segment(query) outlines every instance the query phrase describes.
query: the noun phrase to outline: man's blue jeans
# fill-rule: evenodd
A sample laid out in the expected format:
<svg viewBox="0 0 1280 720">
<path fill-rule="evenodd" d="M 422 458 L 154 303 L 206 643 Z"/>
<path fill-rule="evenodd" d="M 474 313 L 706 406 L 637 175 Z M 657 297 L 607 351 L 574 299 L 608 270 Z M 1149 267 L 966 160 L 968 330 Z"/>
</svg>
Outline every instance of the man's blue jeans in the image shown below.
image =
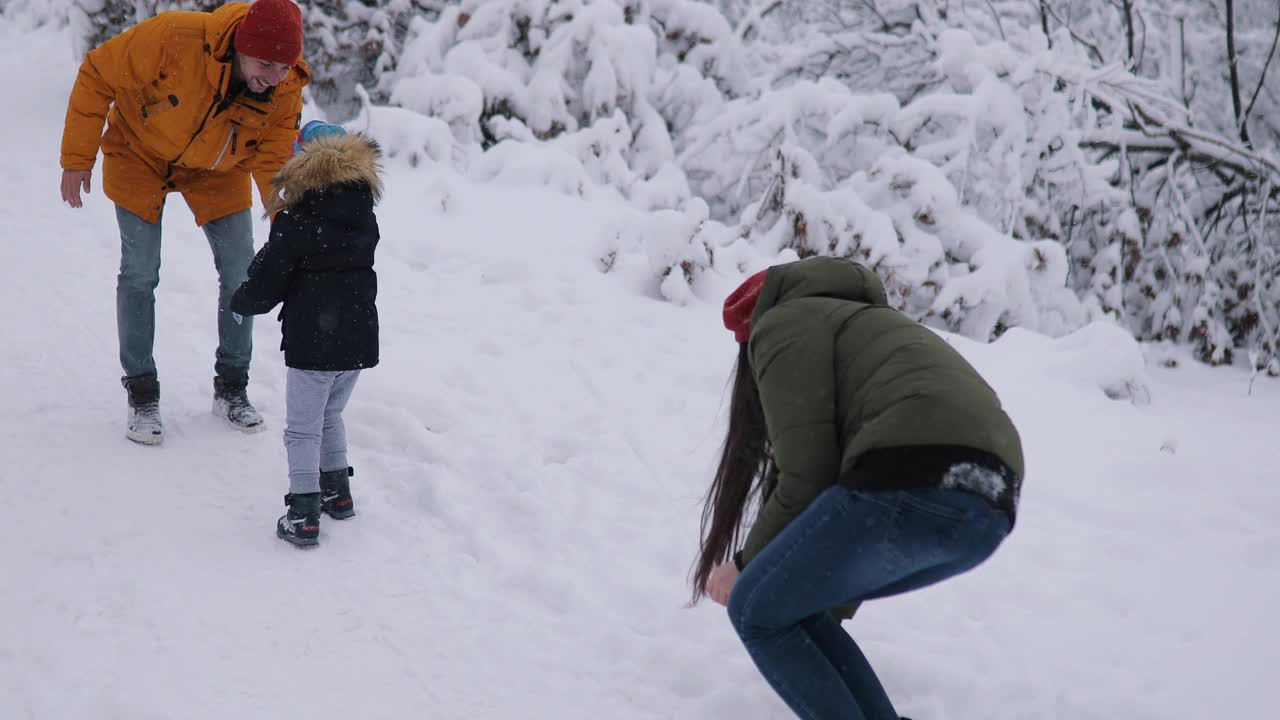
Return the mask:
<svg viewBox="0 0 1280 720">
<path fill-rule="evenodd" d="M 934 489 L 864 492 L 837 485 L 824 492 L 747 565 L 735 583 L 727 606 L 730 620 L 763 676 L 797 715 L 808 720 L 899 720 L 896 711 L 863 653 L 827 610 L 841 605 L 900 594 L 926 586 L 971 569 L 990 556 L 1011 530 L 1009 517 L 981 496 L 961 490 Z"/>
<path fill-rule="evenodd" d="M 158 285 L 161 259 L 161 224 L 149 222 L 117 205 L 116 211 L 121 238 L 121 261 L 117 287 L 117 317 L 120 357 L 126 380 L 158 374 L 153 354 L 155 328 L 155 289 Z M 215 357 L 215 373 L 219 375 L 247 375 L 252 352 L 252 319 L 246 316 L 238 325 L 229 312 L 230 299 L 247 275 L 247 268 L 254 255 L 251 213 L 247 209 L 207 223 L 203 229 L 212 250 L 220 285 L 217 316 L 219 343 Z"/>
</svg>

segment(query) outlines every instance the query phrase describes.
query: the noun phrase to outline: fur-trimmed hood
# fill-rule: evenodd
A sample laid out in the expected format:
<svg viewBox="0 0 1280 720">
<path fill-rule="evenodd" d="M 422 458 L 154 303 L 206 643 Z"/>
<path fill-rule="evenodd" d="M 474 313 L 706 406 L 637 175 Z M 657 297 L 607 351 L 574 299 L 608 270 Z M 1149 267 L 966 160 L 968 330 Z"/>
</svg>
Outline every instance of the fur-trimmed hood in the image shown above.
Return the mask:
<svg viewBox="0 0 1280 720">
<path fill-rule="evenodd" d="M 309 142 L 285 164 L 272 181 L 273 190 L 266 204 L 266 215 L 271 216 L 288 208 L 310 191 L 322 190 L 338 185 L 363 182 L 369 187 L 375 203 L 380 199 L 382 191 L 381 151 L 375 140 L 354 132 L 345 136 L 323 137 Z"/>
</svg>

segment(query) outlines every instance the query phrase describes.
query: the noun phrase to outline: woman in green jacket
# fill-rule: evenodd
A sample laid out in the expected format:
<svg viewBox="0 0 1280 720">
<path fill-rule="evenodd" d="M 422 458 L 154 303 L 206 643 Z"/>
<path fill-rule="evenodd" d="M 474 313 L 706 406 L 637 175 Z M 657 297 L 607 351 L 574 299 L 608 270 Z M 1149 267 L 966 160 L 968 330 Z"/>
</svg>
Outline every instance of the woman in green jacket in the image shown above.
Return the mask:
<svg viewBox="0 0 1280 720">
<path fill-rule="evenodd" d="M 774 267 L 752 276 L 726 300 L 723 319 L 740 344 L 726 442 L 702 516 L 701 550 L 693 571 L 694 600 L 705 594 L 727 607 L 731 622 L 763 676 L 799 717 L 812 719 L 895 720 L 899 717 L 865 657 L 837 620 L 842 608 L 924 587 L 978 566 L 996 550 L 1013 526 L 1024 467 L 1019 435 L 991 387 L 944 339 L 887 305 L 883 284 L 869 268 L 841 259 L 815 257 Z M 759 510 L 738 551 L 744 512 L 753 497 L 760 497 Z"/>
</svg>

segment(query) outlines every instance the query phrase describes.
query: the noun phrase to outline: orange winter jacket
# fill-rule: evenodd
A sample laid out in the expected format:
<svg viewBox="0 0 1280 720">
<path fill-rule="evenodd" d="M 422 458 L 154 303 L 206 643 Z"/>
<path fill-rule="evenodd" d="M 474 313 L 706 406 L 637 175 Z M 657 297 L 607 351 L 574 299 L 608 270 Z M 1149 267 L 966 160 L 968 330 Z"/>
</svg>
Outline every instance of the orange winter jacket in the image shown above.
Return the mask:
<svg viewBox="0 0 1280 720">
<path fill-rule="evenodd" d="M 68 171 L 93 169 L 100 146 L 105 158 L 102 175 L 105 194 L 114 202 L 150 222 L 158 222 L 166 194 L 181 192 L 200 225 L 252 206 L 250 173 L 264 199 L 270 194 L 270 180 L 289 158 L 298 130 L 302 105 L 301 90 L 310 80 L 309 69 L 301 60 L 263 102 L 242 92 L 229 103 L 225 102 L 232 75 L 231 51 L 234 32 L 249 9 L 248 3 L 233 3 L 209 12 L 166 11 L 131 28 L 89 52 L 82 64 L 69 101 L 61 149 L 61 166 Z"/>
</svg>

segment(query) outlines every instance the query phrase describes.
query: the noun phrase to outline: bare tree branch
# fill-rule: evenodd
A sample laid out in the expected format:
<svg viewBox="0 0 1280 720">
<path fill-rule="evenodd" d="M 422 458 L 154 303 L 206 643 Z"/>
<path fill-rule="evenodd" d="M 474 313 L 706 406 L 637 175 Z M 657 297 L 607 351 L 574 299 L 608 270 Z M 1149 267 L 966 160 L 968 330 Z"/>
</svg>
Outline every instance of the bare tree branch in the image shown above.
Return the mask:
<svg viewBox="0 0 1280 720">
<path fill-rule="evenodd" d="M 1051 15 L 1059 24 L 1067 29 L 1071 37 L 1080 45 L 1084 47 L 1094 61 L 1100 65 L 1105 63 L 1105 59 L 1099 49 L 1075 32 L 1068 22 L 1064 22 L 1057 14 L 1053 8 L 1048 3 L 1044 3 L 1041 7 Z"/>
<path fill-rule="evenodd" d="M 1133 0 L 1122 0 L 1121 10 L 1124 16 L 1125 30 L 1126 34 L 1128 66 L 1132 70 L 1137 70 L 1135 51 L 1135 30 Z"/>
<path fill-rule="evenodd" d="M 870 12 L 875 15 L 880 22 L 882 31 L 888 32 L 892 26 L 875 4 L 874 0 L 861 0 L 861 4 L 865 6 L 868 10 Z"/>
<path fill-rule="evenodd" d="M 1187 117 L 1190 117 L 1191 99 L 1188 93 L 1187 85 L 1186 56 L 1185 18 L 1179 16 L 1178 21 L 1178 70 L 1180 97 L 1187 111 Z"/>
<path fill-rule="evenodd" d="M 984 0 L 985 3 L 995 23 L 1000 36 L 1001 40 L 1007 42 L 1007 38 L 1004 31 L 999 15 L 993 6 L 990 0 Z"/>
<path fill-rule="evenodd" d="M 1093 85 L 1088 89 L 1093 99 L 1115 112 L 1124 112 L 1137 128 L 1126 130 L 1094 131 L 1082 137 L 1081 146 L 1106 149 L 1122 145 L 1132 151 L 1174 152 L 1185 153 L 1191 161 L 1213 166 L 1221 165 L 1250 180 L 1280 182 L 1280 160 L 1247 145 L 1241 146 L 1219 136 L 1174 122 L 1166 113 L 1156 109 L 1164 105 L 1163 99 L 1150 97 L 1144 86 L 1131 84 L 1123 76 L 1116 78 L 1104 73 L 1099 77 L 1078 77 L 1073 80 Z"/>
<path fill-rule="evenodd" d="M 1135 68 L 1141 68 L 1145 57 L 1145 53 L 1147 45 L 1148 25 L 1146 18 L 1141 12 L 1137 12 L 1137 19 L 1140 24 L 1141 35 L 1138 39 L 1138 44 L 1136 50 L 1137 56 Z"/>
<path fill-rule="evenodd" d="M 1041 23 L 1041 28 L 1050 49 L 1053 47 L 1053 40 L 1050 32 L 1048 20 L 1049 14 L 1046 5 L 1048 0 L 1039 0 L 1039 7 Z"/>
<path fill-rule="evenodd" d="M 772 0 L 759 4 L 752 8 L 740 22 L 735 34 L 736 34 L 740 41 L 748 41 L 753 33 L 757 30 L 759 25 L 765 18 L 783 5 L 783 0 Z"/>
<path fill-rule="evenodd" d="M 1246 145 L 1250 145 L 1247 126 L 1243 120 L 1243 112 L 1240 91 L 1240 85 L 1238 67 L 1238 58 L 1236 46 L 1234 15 L 1234 0 L 1225 0 L 1226 40 L 1230 88 L 1236 125 L 1241 139 Z"/>
<path fill-rule="evenodd" d="M 1242 126 L 1246 126 L 1250 114 L 1264 85 L 1264 82 L 1277 49 L 1277 45 L 1280 44 L 1280 15 L 1278 15 L 1275 24 L 1275 31 L 1269 52 L 1260 73 L 1257 86 L 1243 115 L 1241 122 Z M 1280 3 L 1276 7 L 1280 12 Z"/>
</svg>

